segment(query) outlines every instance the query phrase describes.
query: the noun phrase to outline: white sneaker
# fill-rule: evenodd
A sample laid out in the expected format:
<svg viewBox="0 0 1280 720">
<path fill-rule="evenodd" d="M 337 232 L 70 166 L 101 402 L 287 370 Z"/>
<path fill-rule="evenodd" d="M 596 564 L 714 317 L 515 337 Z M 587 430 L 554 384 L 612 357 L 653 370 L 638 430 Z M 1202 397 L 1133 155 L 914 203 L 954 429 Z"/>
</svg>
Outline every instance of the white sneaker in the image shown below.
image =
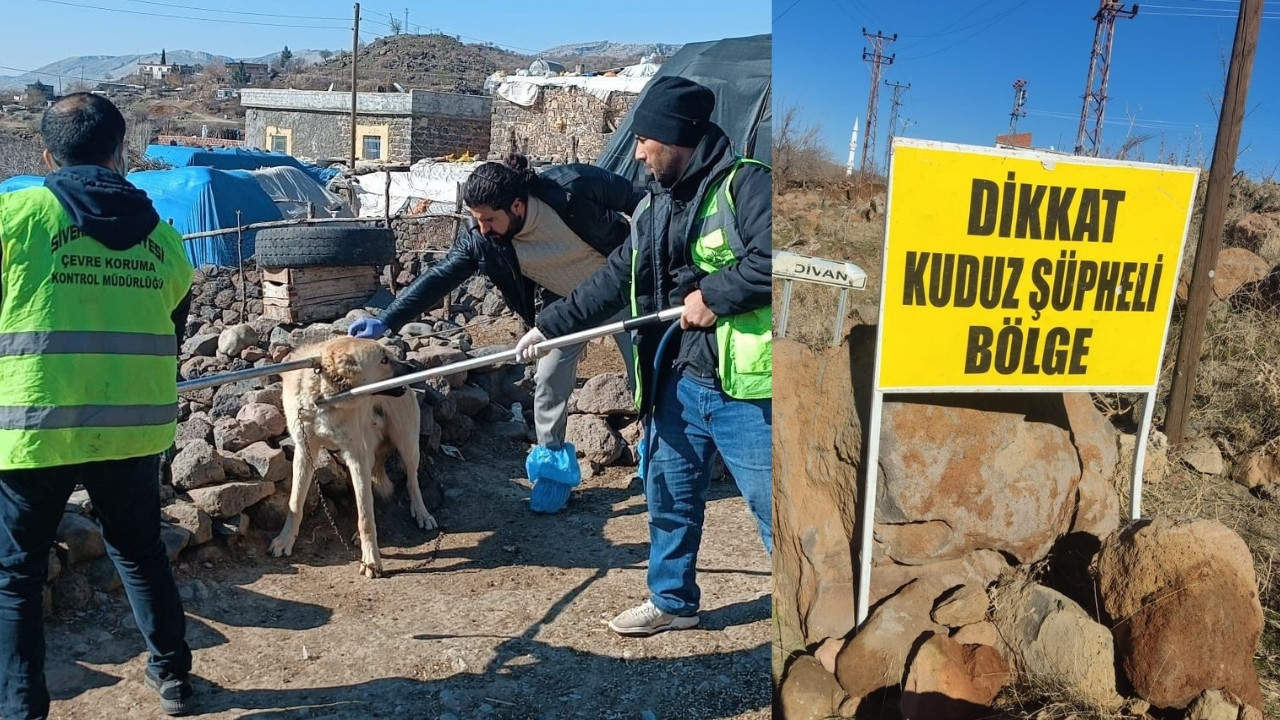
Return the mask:
<svg viewBox="0 0 1280 720">
<path fill-rule="evenodd" d="M 616 616 L 608 623 L 608 627 L 616 633 L 625 636 L 647 636 L 669 630 L 689 629 L 698 625 L 699 619 L 698 615 L 684 616 L 671 615 L 660 610 L 649 600 L 642 604 L 624 611 Z"/>
</svg>

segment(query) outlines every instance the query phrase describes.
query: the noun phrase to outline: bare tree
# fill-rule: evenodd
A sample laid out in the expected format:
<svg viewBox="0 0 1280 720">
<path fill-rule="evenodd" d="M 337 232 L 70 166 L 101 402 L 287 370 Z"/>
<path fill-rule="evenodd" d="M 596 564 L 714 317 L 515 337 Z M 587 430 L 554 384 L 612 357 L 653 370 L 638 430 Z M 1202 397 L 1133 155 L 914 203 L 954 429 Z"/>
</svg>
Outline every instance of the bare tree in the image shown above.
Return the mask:
<svg viewBox="0 0 1280 720">
<path fill-rule="evenodd" d="M 800 108 L 794 104 L 785 104 L 780 112 L 774 115 L 782 119 L 775 128 L 773 135 L 773 173 L 775 190 L 782 192 L 791 187 L 802 186 L 808 182 L 831 179 L 833 165 L 829 150 L 821 142 L 822 128 L 820 124 L 806 125 L 801 118 Z"/>
</svg>

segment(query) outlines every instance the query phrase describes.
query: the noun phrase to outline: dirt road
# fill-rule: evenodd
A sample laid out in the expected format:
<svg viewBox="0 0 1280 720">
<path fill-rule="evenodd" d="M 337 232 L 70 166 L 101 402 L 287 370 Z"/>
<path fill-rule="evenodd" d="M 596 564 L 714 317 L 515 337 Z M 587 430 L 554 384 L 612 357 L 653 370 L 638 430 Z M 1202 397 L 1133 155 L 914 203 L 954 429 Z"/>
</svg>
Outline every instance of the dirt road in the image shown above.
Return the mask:
<svg viewBox="0 0 1280 720">
<path fill-rule="evenodd" d="M 265 550 L 273 531 L 259 528 L 227 549 L 180 560 L 177 571 L 189 618 L 188 638 L 195 652 L 196 692 L 204 718 L 339 719 L 357 718 L 522 719 L 764 719 L 769 705 L 770 567 L 744 503 L 730 480 L 713 484 L 700 565 L 703 608 L 701 628 L 642 639 L 617 638 L 602 624 L 616 612 L 644 599 L 647 544 L 643 494 L 625 467 L 585 481 L 566 512 L 548 517 L 528 512 L 527 491 L 511 480 L 523 476 L 523 444 L 482 438 L 462 448 L 467 460 L 438 459 L 434 467 L 448 498 L 436 515 L 446 532 L 438 542 L 411 522 L 403 488 L 376 512 L 387 578 L 371 581 L 358 575 L 355 550 L 346 548 L 320 511 L 308 517 L 292 558 L 274 559 Z M 89 612 L 48 622 L 50 687 L 56 699 L 51 719 L 164 718 L 142 680 L 144 648 L 119 590 Z M 354 507 L 334 504 L 336 526 L 348 536 L 354 531 Z"/>
</svg>

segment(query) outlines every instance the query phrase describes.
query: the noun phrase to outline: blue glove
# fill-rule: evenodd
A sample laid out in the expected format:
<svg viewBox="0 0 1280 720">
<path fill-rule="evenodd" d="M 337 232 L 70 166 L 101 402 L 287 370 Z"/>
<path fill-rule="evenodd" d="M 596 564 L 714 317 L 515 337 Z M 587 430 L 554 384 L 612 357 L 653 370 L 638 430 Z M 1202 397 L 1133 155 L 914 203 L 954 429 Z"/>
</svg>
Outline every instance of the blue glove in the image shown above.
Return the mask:
<svg viewBox="0 0 1280 720">
<path fill-rule="evenodd" d="M 348 332 L 350 336 L 361 338 L 378 338 L 384 335 L 389 327 L 382 321 L 377 318 L 361 318 L 354 321 L 350 326 Z"/>
</svg>

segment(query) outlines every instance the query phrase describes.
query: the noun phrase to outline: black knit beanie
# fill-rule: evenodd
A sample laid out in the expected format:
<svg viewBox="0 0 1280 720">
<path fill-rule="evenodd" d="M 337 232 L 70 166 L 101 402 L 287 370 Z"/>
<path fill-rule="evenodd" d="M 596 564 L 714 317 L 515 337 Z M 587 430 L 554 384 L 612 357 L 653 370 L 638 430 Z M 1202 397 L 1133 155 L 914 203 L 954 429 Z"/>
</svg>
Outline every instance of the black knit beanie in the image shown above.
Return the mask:
<svg viewBox="0 0 1280 720">
<path fill-rule="evenodd" d="M 686 78 L 675 76 L 663 76 L 651 81 L 644 96 L 635 108 L 630 129 L 633 134 L 669 145 L 695 148 L 706 132 L 715 103 L 715 97 L 710 89 Z"/>
</svg>

